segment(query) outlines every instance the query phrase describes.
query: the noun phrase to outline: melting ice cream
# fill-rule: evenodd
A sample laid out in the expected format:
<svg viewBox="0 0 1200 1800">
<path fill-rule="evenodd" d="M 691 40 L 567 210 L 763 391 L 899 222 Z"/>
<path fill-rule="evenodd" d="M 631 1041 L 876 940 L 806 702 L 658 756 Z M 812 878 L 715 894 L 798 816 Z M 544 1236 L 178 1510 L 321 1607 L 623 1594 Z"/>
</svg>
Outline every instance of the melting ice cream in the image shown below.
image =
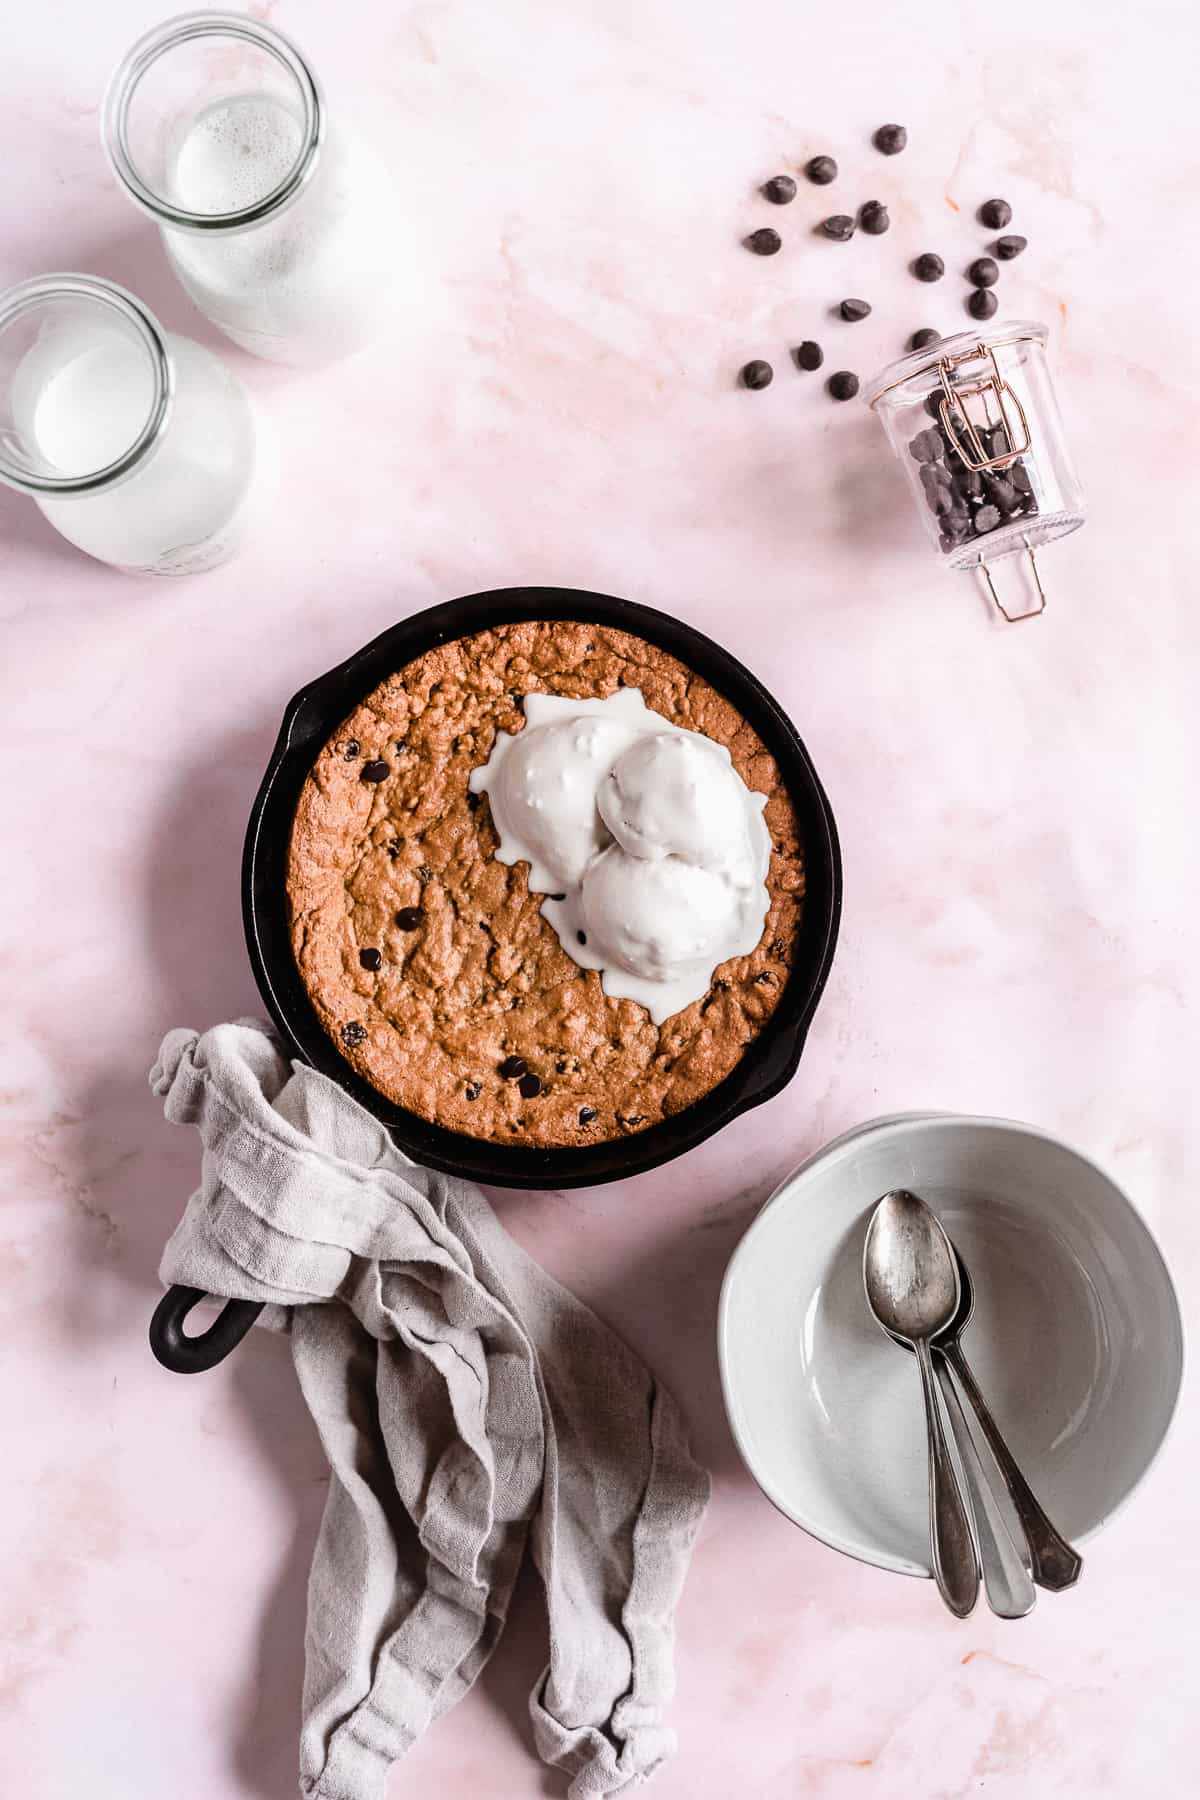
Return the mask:
<svg viewBox="0 0 1200 1800">
<path fill-rule="evenodd" d="M 766 796 L 749 791 L 733 766 L 728 749 L 699 734 L 679 729 L 647 707 L 640 690 L 626 687 L 605 699 L 579 700 L 533 693 L 525 698 L 526 729 L 516 735 L 500 733 L 490 759 L 471 776 L 472 791 L 487 792 L 500 843 L 497 856 L 505 864 L 528 861 L 530 890 L 544 896 L 542 910 L 569 955 L 582 967 L 599 970 L 606 995 L 641 1002 L 657 1025 L 706 993 L 718 964 L 756 948 L 770 903 L 765 883 L 771 844 L 762 815 Z"/>
</svg>

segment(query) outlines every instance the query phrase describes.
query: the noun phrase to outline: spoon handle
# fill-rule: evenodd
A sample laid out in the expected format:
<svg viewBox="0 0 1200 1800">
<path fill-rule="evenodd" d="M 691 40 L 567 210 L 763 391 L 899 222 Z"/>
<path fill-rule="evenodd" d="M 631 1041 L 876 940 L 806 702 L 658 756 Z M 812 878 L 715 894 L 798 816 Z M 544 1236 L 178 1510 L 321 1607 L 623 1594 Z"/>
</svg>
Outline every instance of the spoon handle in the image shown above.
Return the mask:
<svg viewBox="0 0 1200 1800">
<path fill-rule="evenodd" d="M 1050 1521 L 1028 1484 L 1002 1435 L 981 1393 L 958 1342 L 947 1342 L 942 1352 L 953 1370 L 977 1418 L 1000 1471 L 1029 1544 L 1034 1580 L 1047 1591 L 1061 1591 L 1077 1582 L 1082 1568 L 1082 1559 Z"/>
<path fill-rule="evenodd" d="M 935 1580 L 947 1608 L 962 1619 L 971 1613 L 978 1597 L 979 1563 L 966 1506 L 945 1438 L 928 1340 L 921 1338 L 914 1345 L 920 1366 L 926 1415 L 929 1452 L 929 1493 L 931 1550 Z"/>
<path fill-rule="evenodd" d="M 1000 1618 L 1013 1619 L 1026 1616 L 1036 1603 L 1036 1591 L 1030 1574 L 1030 1554 L 1026 1544 L 1022 1549 L 1013 1539 L 972 1436 L 949 1370 L 943 1365 L 938 1367 L 942 1394 L 954 1437 L 977 1532 L 984 1587 L 991 1610 Z"/>
</svg>

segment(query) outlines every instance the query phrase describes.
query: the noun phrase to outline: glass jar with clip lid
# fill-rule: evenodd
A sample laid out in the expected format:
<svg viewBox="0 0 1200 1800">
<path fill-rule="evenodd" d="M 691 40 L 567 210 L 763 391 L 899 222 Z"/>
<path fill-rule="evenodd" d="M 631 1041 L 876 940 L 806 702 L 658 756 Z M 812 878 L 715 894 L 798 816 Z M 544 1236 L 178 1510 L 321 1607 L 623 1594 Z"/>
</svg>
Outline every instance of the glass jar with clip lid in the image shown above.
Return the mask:
<svg viewBox="0 0 1200 1800">
<path fill-rule="evenodd" d="M 1011 622 L 1038 616 L 1046 602 L 1034 551 L 1076 529 L 1085 522 L 1084 496 L 1069 454 L 1046 357 L 1047 328 L 1039 323 L 1011 321 L 945 338 L 884 368 L 866 387 L 863 399 L 879 416 L 903 468 L 932 542 L 952 569 L 981 569 L 996 608 Z M 1037 603 L 1021 613 L 1008 610 L 997 595 L 989 565 L 1024 551 L 1029 557 Z"/>
</svg>

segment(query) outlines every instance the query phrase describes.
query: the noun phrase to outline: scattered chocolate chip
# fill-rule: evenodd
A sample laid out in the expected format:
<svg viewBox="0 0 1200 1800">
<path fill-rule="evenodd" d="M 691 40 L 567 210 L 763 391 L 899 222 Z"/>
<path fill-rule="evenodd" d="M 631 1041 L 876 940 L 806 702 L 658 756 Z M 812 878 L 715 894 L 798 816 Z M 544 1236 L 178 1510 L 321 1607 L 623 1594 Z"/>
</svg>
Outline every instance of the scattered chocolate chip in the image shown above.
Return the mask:
<svg viewBox="0 0 1200 1800">
<path fill-rule="evenodd" d="M 360 1022 L 351 1022 L 342 1027 L 341 1035 L 344 1045 L 352 1048 L 360 1045 L 367 1039 L 367 1029 Z"/>
<path fill-rule="evenodd" d="M 971 264 L 967 272 L 969 281 L 977 288 L 989 288 L 995 285 L 999 276 L 998 264 L 990 257 L 985 256 L 977 259 Z"/>
<path fill-rule="evenodd" d="M 794 350 L 794 357 L 798 367 L 802 370 L 810 372 L 817 370 L 823 365 L 824 355 L 820 345 L 811 340 L 805 340 Z"/>
<path fill-rule="evenodd" d="M 477 1082 L 470 1082 L 466 1084 L 465 1092 L 465 1096 L 468 1101 L 472 1102 L 476 1100 L 481 1092 L 481 1084 Z"/>
<path fill-rule="evenodd" d="M 855 227 L 854 220 L 848 215 L 833 215 L 822 221 L 818 228 L 825 236 L 836 241 L 847 241 L 852 237 Z"/>
<path fill-rule="evenodd" d="M 1000 514 L 999 509 L 992 505 L 985 505 L 978 510 L 974 517 L 974 525 L 977 533 L 985 533 L 995 528 L 1000 522 Z"/>
<path fill-rule="evenodd" d="M 976 288 L 971 293 L 966 303 L 968 312 L 977 320 L 987 320 L 994 316 L 998 309 L 997 295 L 991 289 Z"/>
<path fill-rule="evenodd" d="M 757 984 L 764 985 L 774 985 L 774 976 L 768 971 L 762 971 L 754 978 Z"/>
<path fill-rule="evenodd" d="M 548 900 L 558 902 L 564 901 L 566 897 L 565 893 L 554 893 L 544 896 Z"/>
<path fill-rule="evenodd" d="M 931 283 L 941 279 L 945 271 L 944 260 L 935 253 L 923 253 L 912 263 L 912 272 L 917 279 L 926 283 Z"/>
<path fill-rule="evenodd" d="M 584 1105 L 579 1112 L 579 1125 L 584 1126 L 594 1121 L 598 1115 L 596 1109 L 590 1106 Z"/>
<path fill-rule="evenodd" d="M 565 1059 L 561 1058 L 556 1061 L 556 1072 L 560 1074 L 566 1074 L 568 1065 Z"/>
<path fill-rule="evenodd" d="M 481 803 L 481 795 L 474 791 L 468 789 L 466 798 L 466 802 L 469 810 L 473 812 L 477 811 Z"/>
<path fill-rule="evenodd" d="M 417 871 L 417 876 L 422 885 L 428 884 L 432 878 L 432 873 L 428 866 L 422 864 Z"/>
<path fill-rule="evenodd" d="M 537 1075 L 529 1073 L 521 1077 L 518 1084 L 521 1095 L 528 1100 L 535 1097 L 541 1092 L 542 1084 Z"/>
<path fill-rule="evenodd" d="M 516 1055 L 511 1055 L 502 1061 L 498 1067 L 498 1072 L 504 1080 L 518 1080 L 527 1074 L 528 1066 L 525 1059 Z"/>
<path fill-rule="evenodd" d="M 362 968 L 369 971 L 378 971 L 382 965 L 382 954 L 378 948 L 365 948 L 359 951 L 359 961 Z"/>
<path fill-rule="evenodd" d="M 829 185 L 836 179 L 838 172 L 838 165 L 832 157 L 827 155 L 816 155 L 806 164 L 804 172 L 808 180 L 817 185 Z"/>
<path fill-rule="evenodd" d="M 878 200 L 870 200 L 862 206 L 859 213 L 859 224 L 861 229 L 869 235 L 881 235 L 887 232 L 890 226 L 890 218 L 886 207 Z"/>
<path fill-rule="evenodd" d="M 752 390 L 760 390 L 770 385 L 773 378 L 773 369 L 769 363 L 761 359 L 754 359 L 744 365 L 740 372 L 740 379 L 743 386 Z"/>
<path fill-rule="evenodd" d="M 520 693 L 513 691 L 509 697 L 514 708 L 518 711 L 523 712 L 524 708 L 524 696 Z"/>
<path fill-rule="evenodd" d="M 401 755 L 406 754 L 407 748 L 406 744 L 402 741 L 396 741 L 395 746 L 396 754 Z"/>
<path fill-rule="evenodd" d="M 1012 207 L 1001 198 L 993 198 L 985 202 L 979 209 L 978 216 L 981 223 L 987 228 L 1001 230 L 1010 223 L 1012 216 Z"/>
<path fill-rule="evenodd" d="M 830 396 L 839 401 L 846 401 L 856 396 L 859 390 L 859 378 L 851 371 L 838 371 L 830 377 L 827 385 Z"/>
<path fill-rule="evenodd" d="M 645 1122 L 643 1115 L 636 1115 L 627 1117 L 617 1114 L 618 1123 L 627 1128 L 634 1128 L 641 1125 Z"/>
<path fill-rule="evenodd" d="M 401 838 L 394 838 L 389 840 L 386 846 L 386 852 L 390 859 L 394 862 L 399 856 L 405 841 Z"/>
<path fill-rule="evenodd" d="M 423 914 L 421 908 L 413 906 L 400 909 L 395 915 L 395 923 L 403 931 L 410 932 L 419 929 L 423 920 Z"/>
<path fill-rule="evenodd" d="M 365 783 L 376 784 L 380 783 L 386 779 L 390 772 L 389 763 L 377 759 L 366 762 L 360 770 L 360 780 Z"/>
<path fill-rule="evenodd" d="M 343 753 L 345 760 L 350 761 L 354 760 L 360 755 L 361 747 L 358 740 L 352 738 L 345 744 Z"/>
<path fill-rule="evenodd" d="M 787 175 L 779 175 L 768 180 L 763 186 L 761 191 L 766 199 L 774 204 L 780 205 L 790 203 L 796 195 L 797 187 L 795 180 Z"/>
<path fill-rule="evenodd" d="M 915 352 L 941 340 L 941 334 L 933 328 L 923 328 L 913 333 L 909 343 L 909 349 Z"/>
<path fill-rule="evenodd" d="M 858 322 L 869 316 L 872 309 L 869 303 L 859 298 L 846 298 L 840 304 L 839 310 L 842 319 L 848 322 Z"/>
<path fill-rule="evenodd" d="M 768 227 L 761 227 L 744 239 L 745 246 L 757 255 L 764 256 L 774 255 L 780 250 L 782 243 L 780 235 L 775 229 Z"/>
<path fill-rule="evenodd" d="M 587 940 L 586 933 L 582 930 L 578 930 L 576 934 L 579 944 L 586 946 Z"/>
<path fill-rule="evenodd" d="M 993 247 L 996 255 L 1003 261 L 1009 261 L 1020 255 L 1027 246 L 1028 240 L 1023 236 L 1015 234 L 1003 236 L 998 239 Z"/>
<path fill-rule="evenodd" d="M 896 124 L 885 124 L 878 128 L 873 137 L 873 143 L 880 152 L 886 155 L 894 155 L 903 151 L 907 143 L 907 131 L 903 126 Z"/>
</svg>

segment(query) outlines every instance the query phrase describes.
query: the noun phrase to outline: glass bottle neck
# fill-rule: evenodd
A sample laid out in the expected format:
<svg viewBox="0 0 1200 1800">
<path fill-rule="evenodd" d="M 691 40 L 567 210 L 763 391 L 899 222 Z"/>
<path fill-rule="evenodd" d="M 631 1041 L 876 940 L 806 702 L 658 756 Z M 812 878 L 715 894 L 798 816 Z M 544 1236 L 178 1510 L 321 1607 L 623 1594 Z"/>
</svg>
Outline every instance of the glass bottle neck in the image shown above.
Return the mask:
<svg viewBox="0 0 1200 1800">
<path fill-rule="evenodd" d="M 325 133 L 326 108 L 318 81 L 300 51 L 277 30 L 242 15 L 216 12 L 181 15 L 150 31 L 134 45 L 114 75 L 104 101 L 102 131 L 111 166 L 133 200 L 164 227 L 194 234 L 229 234 L 254 228 L 292 204 L 313 178 Z"/>
<path fill-rule="evenodd" d="M 115 485 L 141 465 L 161 439 L 170 418 L 174 395 L 174 370 L 160 326 L 142 303 L 124 289 L 99 278 L 74 274 L 55 274 L 29 281 L 0 295 L 0 481 L 35 497 L 87 494 Z"/>
</svg>

